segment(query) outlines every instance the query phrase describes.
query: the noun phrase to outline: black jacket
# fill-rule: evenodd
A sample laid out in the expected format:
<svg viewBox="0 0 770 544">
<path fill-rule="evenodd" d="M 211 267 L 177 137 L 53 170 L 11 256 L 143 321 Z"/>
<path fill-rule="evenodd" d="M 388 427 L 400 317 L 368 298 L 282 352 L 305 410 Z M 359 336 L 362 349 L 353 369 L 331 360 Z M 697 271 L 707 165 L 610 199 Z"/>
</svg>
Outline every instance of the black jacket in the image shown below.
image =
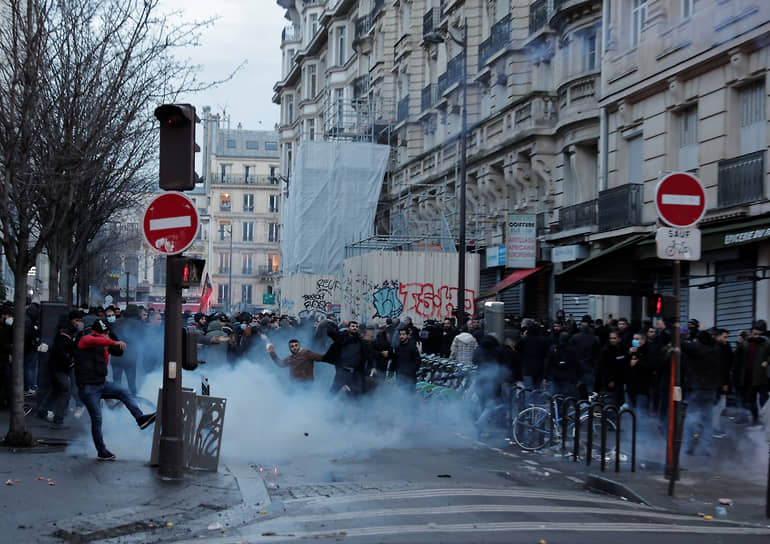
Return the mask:
<svg viewBox="0 0 770 544">
<path fill-rule="evenodd" d="M 545 360 L 547 356 L 549 346 L 546 338 L 536 333 L 529 332 L 519 340 L 515 348 L 521 355 L 522 361 L 522 376 L 532 376 L 536 382 L 543 379 L 545 367 Z"/>
<path fill-rule="evenodd" d="M 723 384 L 721 362 L 721 347 L 706 337 L 707 333 L 703 336 L 699 336 L 695 342 L 682 342 L 682 352 L 687 355 L 685 368 L 686 382 L 689 389 L 700 390 L 716 390 Z"/>
<path fill-rule="evenodd" d="M 393 352 L 393 363 L 392 368 L 400 379 L 404 379 L 416 382 L 416 375 L 421 363 L 420 353 L 412 341 L 405 344 L 399 344 Z"/>
<path fill-rule="evenodd" d="M 347 331 L 342 332 L 335 328 L 330 328 L 327 334 L 333 340 L 332 344 L 324 355 L 323 360 L 340 368 L 346 369 L 358 372 L 364 372 L 368 367 L 368 360 L 369 350 L 359 335 L 351 335 Z"/>
<path fill-rule="evenodd" d="M 599 354 L 598 361 L 598 372 L 596 382 L 596 391 L 615 391 L 623 388 L 624 376 L 626 371 L 628 355 L 620 343 L 614 346 L 608 343 L 602 349 Z"/>
<path fill-rule="evenodd" d="M 59 329 L 59 332 L 54 339 L 50 353 L 49 364 L 49 369 L 53 372 L 69 373 L 75 364 L 75 356 L 77 348 L 75 337 L 78 331 L 70 327 Z"/>
<path fill-rule="evenodd" d="M 546 375 L 548 379 L 558 382 L 568 382 L 573 384 L 577 384 L 580 369 L 575 348 L 569 344 L 565 343 L 558 343 L 549 350 L 546 368 Z"/>
</svg>

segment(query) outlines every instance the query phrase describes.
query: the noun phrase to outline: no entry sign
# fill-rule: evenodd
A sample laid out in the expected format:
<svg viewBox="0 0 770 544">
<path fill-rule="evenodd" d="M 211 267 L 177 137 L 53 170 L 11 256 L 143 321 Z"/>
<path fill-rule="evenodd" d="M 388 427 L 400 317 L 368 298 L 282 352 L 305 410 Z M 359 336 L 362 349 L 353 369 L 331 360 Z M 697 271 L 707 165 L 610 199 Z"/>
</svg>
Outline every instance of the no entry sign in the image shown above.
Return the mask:
<svg viewBox="0 0 770 544">
<path fill-rule="evenodd" d="M 688 173 L 671 173 L 662 178 L 656 188 L 655 202 L 658 215 L 662 220 L 672 227 L 685 228 L 695 225 L 702 217 L 705 212 L 705 191 L 699 179 Z"/>
<path fill-rule="evenodd" d="M 143 230 L 145 239 L 153 250 L 164 255 L 175 255 L 183 252 L 191 245 L 197 234 L 199 223 L 199 217 L 193 201 L 180 192 L 168 191 L 156 196 L 149 204 L 143 219 Z"/>
</svg>

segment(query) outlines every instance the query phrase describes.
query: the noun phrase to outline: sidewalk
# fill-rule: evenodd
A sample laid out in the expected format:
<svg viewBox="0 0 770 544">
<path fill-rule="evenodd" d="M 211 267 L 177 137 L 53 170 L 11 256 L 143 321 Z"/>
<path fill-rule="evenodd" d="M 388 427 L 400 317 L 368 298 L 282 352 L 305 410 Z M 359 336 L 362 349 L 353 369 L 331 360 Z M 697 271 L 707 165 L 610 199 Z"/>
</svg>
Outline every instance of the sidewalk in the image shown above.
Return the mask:
<svg viewBox="0 0 770 544">
<path fill-rule="evenodd" d="M 108 446 L 119 458 L 113 462 L 98 461 L 90 436 L 90 422 L 87 412 L 79 419 L 69 416 L 66 422 L 72 428 L 65 430 L 50 430 L 47 423 L 31 415 L 27 417 L 28 429 L 41 444 L 35 448 L 14 450 L 0 447 L 0 476 L 3 484 L 0 493 L 0 533 L 7 542 L 77 542 L 143 533 L 147 531 L 168 531 L 185 520 L 198 519 L 241 503 L 242 495 L 236 478 L 226 467 L 220 466 L 219 472 L 186 472 L 182 483 L 170 483 L 159 480 L 156 469 L 149 466 L 152 429 L 140 431 L 126 410 L 122 408 L 112 413 L 105 409 L 105 439 Z M 9 413 L 3 410 L 0 414 L 0 428 L 3 435 L 7 432 Z M 4 485 L 10 480 L 14 485 Z"/>
</svg>

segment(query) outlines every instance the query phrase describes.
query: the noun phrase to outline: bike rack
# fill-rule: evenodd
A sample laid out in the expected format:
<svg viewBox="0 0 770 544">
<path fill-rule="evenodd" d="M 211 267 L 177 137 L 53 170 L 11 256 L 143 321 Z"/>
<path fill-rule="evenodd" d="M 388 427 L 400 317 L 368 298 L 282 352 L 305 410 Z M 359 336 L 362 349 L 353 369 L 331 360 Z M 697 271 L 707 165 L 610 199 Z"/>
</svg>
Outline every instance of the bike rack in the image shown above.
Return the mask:
<svg viewBox="0 0 770 544">
<path fill-rule="evenodd" d="M 580 399 L 575 404 L 576 413 L 575 417 L 573 445 L 573 461 L 577 463 L 580 451 L 580 444 L 581 410 L 583 406 L 590 406 L 590 403 L 584 399 Z"/>
<path fill-rule="evenodd" d="M 632 439 L 631 462 L 631 471 L 635 473 L 636 455 L 636 442 L 637 420 L 636 414 L 632 409 L 624 408 L 618 412 L 618 421 L 616 431 L 616 441 L 617 445 L 616 458 L 616 472 L 620 472 L 620 448 L 621 420 L 624 413 L 630 414 L 632 418 L 632 434 L 631 441 Z"/>
<path fill-rule="evenodd" d="M 550 404 L 550 420 L 549 427 L 550 436 L 553 437 L 554 435 L 554 423 L 556 420 L 556 407 L 558 402 L 559 407 L 565 398 L 564 395 L 556 394 L 557 395 L 552 395 Z"/>
<path fill-rule="evenodd" d="M 600 465 L 601 467 L 601 471 L 604 472 L 606 468 L 607 431 L 607 416 L 608 412 L 615 412 L 618 423 L 616 431 L 616 459 L 619 459 L 619 416 L 619 411 L 616 405 L 609 404 L 602 407 L 601 424 L 601 445 L 600 449 L 601 461 Z"/>
<path fill-rule="evenodd" d="M 592 456 L 593 440 L 594 410 L 596 409 L 603 411 L 605 404 L 600 401 L 592 403 L 588 406 L 588 421 L 587 440 L 586 449 L 587 449 L 586 456 L 586 465 L 590 466 Z"/>
<path fill-rule="evenodd" d="M 574 397 L 565 397 L 562 401 L 560 405 L 560 411 L 562 415 L 561 419 L 562 437 L 562 445 L 561 450 L 563 454 L 566 450 L 566 438 L 568 422 L 565 416 L 566 412 L 566 407 L 571 404 L 575 407 L 576 413 L 578 410 L 577 404 L 578 400 Z"/>
</svg>

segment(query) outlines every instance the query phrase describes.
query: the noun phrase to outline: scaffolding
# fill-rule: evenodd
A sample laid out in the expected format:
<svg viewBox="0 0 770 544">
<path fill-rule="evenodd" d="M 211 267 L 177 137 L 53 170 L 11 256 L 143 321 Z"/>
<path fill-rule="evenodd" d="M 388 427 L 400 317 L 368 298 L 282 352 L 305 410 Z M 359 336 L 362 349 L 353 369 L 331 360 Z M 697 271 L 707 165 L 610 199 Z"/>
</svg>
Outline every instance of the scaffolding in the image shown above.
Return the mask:
<svg viewBox="0 0 770 544">
<path fill-rule="evenodd" d="M 323 138 L 327 141 L 339 141 L 376 143 L 390 146 L 393 120 L 396 112 L 383 100 L 365 96 L 369 89 L 358 89 L 358 85 L 364 85 L 358 82 L 354 86 L 356 98 L 350 99 L 333 97 L 331 89 L 327 92 L 323 105 Z"/>
</svg>

